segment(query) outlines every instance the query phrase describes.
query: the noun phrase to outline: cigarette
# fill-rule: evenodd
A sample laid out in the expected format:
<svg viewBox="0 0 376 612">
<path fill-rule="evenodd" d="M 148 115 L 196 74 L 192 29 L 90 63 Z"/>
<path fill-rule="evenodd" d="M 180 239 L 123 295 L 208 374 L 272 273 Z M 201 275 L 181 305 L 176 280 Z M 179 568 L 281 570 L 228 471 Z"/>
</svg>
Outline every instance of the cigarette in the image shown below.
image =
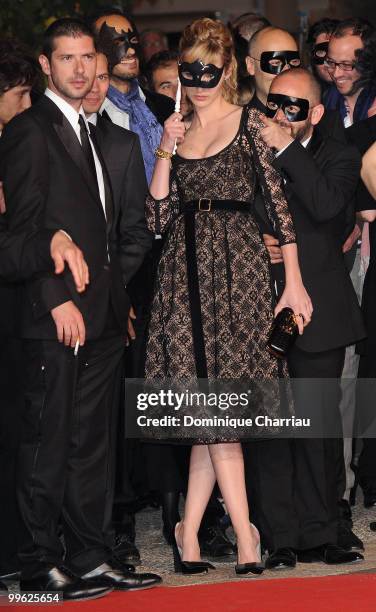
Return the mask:
<svg viewBox="0 0 376 612">
<path fill-rule="evenodd" d="M 79 346 L 80 346 L 80 342 L 79 338 L 78 338 L 75 345 L 74 352 L 74 354 L 75 358 L 78 354 Z"/>
</svg>

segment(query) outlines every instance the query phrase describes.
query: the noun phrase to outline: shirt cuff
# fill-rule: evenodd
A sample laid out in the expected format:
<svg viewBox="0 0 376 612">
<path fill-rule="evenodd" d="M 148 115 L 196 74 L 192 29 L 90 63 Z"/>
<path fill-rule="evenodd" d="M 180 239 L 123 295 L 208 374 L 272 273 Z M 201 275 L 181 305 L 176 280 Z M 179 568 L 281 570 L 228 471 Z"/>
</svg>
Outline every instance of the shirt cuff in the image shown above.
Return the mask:
<svg viewBox="0 0 376 612">
<path fill-rule="evenodd" d="M 71 237 L 65 230 L 61 229 L 59 231 L 63 233 L 69 240 L 73 242 Z"/>
<path fill-rule="evenodd" d="M 291 141 L 293 142 L 291 142 L 282 149 L 275 154 L 275 158 L 278 158 L 287 148 L 291 146 L 292 143 L 293 145 L 294 140 Z"/>
</svg>

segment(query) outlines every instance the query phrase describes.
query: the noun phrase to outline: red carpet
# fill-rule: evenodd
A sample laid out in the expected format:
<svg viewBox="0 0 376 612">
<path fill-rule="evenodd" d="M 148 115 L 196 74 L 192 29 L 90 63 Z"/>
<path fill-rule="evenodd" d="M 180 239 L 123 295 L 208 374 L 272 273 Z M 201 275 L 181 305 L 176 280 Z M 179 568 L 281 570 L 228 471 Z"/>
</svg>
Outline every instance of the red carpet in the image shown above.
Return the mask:
<svg viewBox="0 0 376 612">
<path fill-rule="evenodd" d="M 164 612 L 316 612 L 376 612 L 376 574 L 355 574 L 318 578 L 300 578 L 265 580 L 245 580 L 241 582 L 225 583 L 197 586 L 169 588 L 164 587 L 131 593 L 116 592 L 104 598 L 87 602 L 66 604 L 64 608 L 72 612 Z M 50 606 L 32 606 L 30 610 L 45 612 Z M 52 610 L 60 610 L 54 606 Z"/>
</svg>

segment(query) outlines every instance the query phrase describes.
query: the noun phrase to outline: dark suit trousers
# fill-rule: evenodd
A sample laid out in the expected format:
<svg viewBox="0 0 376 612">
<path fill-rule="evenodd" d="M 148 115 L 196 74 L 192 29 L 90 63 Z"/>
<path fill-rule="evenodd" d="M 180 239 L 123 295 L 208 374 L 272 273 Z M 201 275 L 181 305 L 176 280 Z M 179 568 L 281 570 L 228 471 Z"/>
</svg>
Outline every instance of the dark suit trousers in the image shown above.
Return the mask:
<svg viewBox="0 0 376 612">
<path fill-rule="evenodd" d="M 19 553 L 23 575 L 32 578 L 47 567 L 62 563 L 63 555 L 62 545 L 58 536 L 58 523 L 62 521 L 67 565 L 80 574 L 90 571 L 108 559 L 111 553 L 104 543 L 103 527 L 106 522 L 106 499 L 111 493 L 113 482 L 113 446 L 112 442 L 114 390 L 118 388 L 116 380 L 119 365 L 124 349 L 124 339 L 114 322 L 110 317 L 107 328 L 100 339 L 87 342 L 75 358 L 73 350 L 53 341 L 25 340 L 26 362 L 26 402 L 18 469 L 18 498 L 23 524 Z"/>
<path fill-rule="evenodd" d="M 337 495 L 339 473 L 344 474 L 342 440 L 328 439 L 285 439 L 258 441 L 248 445 L 245 450 L 248 486 L 250 495 L 252 517 L 258 525 L 268 549 L 273 550 L 284 547 L 303 549 L 312 548 L 329 542 L 336 543 L 338 522 Z M 308 353 L 294 347 L 290 353 L 289 364 L 290 373 L 293 378 L 340 378 L 344 357 L 344 348 L 318 353 Z M 339 414 L 340 386 L 337 390 L 330 389 L 331 396 L 327 398 L 332 410 L 332 415 Z M 296 412 L 298 413 L 300 397 L 295 395 Z"/>
<path fill-rule="evenodd" d="M 358 471 L 359 481 L 362 488 L 365 489 L 369 488 L 376 489 L 376 438 L 362 438 L 362 450 L 359 458 Z M 374 428 L 374 417 L 370 418 L 371 411 L 369 402 L 370 396 L 373 397 L 371 389 L 375 389 L 374 382 L 370 381 L 369 386 L 365 387 L 367 397 L 363 398 L 362 395 L 364 392 L 362 388 L 358 389 L 358 397 L 357 416 L 362 431 L 366 431 L 368 426 Z M 359 379 L 376 379 L 376 358 L 371 355 L 367 354 L 361 355 L 359 364 L 358 375 Z M 363 414 L 363 404 L 367 409 L 365 414 Z"/>
<path fill-rule="evenodd" d="M 16 475 L 16 465 L 20 434 L 20 417 L 22 413 L 24 399 L 22 389 L 22 362 L 23 356 L 21 340 L 0 334 L 0 493 L 1 497 L 0 510 L 0 575 L 18 571 L 19 563 L 17 556 L 17 535 L 19 531 L 19 516 L 16 495 L 15 483 Z"/>
</svg>

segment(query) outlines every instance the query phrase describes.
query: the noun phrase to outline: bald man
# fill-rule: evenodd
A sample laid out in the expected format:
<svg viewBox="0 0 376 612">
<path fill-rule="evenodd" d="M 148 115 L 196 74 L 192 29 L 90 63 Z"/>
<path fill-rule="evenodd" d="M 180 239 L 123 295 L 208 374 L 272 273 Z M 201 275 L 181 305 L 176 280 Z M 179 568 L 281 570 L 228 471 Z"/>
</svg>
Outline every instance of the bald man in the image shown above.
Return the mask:
<svg viewBox="0 0 376 612">
<path fill-rule="evenodd" d="M 353 199 L 360 171 L 360 158 L 355 149 L 324 135 L 316 128 L 325 111 L 320 99 L 320 86 L 309 71 L 299 68 L 279 74 L 273 81 L 266 101 L 267 113 L 261 117 L 265 127 L 261 133 L 266 144 L 276 152 L 275 166 L 284 177 L 286 194 L 296 230 L 300 266 L 304 284 L 313 302 L 313 318 L 289 353 L 288 364 L 291 377 L 295 379 L 334 379 L 311 400 L 304 381 L 295 380 L 295 409 L 297 414 L 312 406 L 314 416 L 322 416 L 325 435 L 311 439 L 284 439 L 259 442 L 253 445 L 254 460 L 251 470 L 256 490 L 255 503 L 259 503 L 258 514 L 260 526 L 271 554 L 266 564 L 269 569 L 292 568 L 297 561 L 333 564 L 354 562 L 363 559 L 359 553 L 338 546 L 339 527 L 337 499 L 338 473 L 343 473 L 343 451 L 337 438 L 341 433 L 339 407 L 340 393 L 338 380 L 341 376 L 346 346 L 364 337 L 365 332 L 356 296 L 343 260 L 342 243 L 353 217 Z M 361 541 L 348 535 L 346 548 L 362 548 Z"/>
<path fill-rule="evenodd" d="M 256 107 L 263 112 L 265 109 L 266 101 L 272 81 L 280 72 L 299 67 L 301 63 L 297 44 L 293 36 L 286 31 L 275 27 L 266 27 L 254 34 L 249 43 L 249 54 L 246 60 L 247 69 L 249 74 L 254 76 L 255 86 L 255 94 L 250 106 Z"/>
</svg>

